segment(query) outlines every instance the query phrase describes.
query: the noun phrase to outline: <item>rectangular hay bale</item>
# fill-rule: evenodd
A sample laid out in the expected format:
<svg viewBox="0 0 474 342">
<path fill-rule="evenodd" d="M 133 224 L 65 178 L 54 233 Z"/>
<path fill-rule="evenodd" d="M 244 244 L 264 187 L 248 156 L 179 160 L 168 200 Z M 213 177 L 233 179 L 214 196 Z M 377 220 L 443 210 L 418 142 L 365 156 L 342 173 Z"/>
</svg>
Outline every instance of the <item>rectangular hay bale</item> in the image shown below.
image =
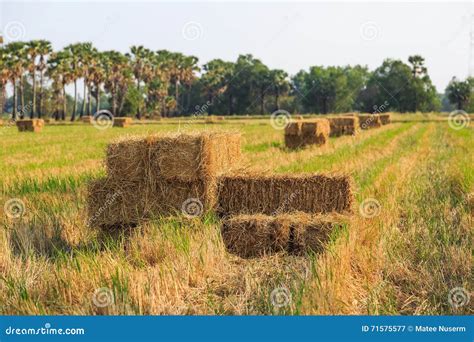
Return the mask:
<svg viewBox="0 0 474 342">
<path fill-rule="evenodd" d="M 121 181 L 107 177 L 89 183 L 87 200 L 88 224 L 97 227 L 115 227 L 134 226 L 147 219 L 181 213 L 189 216 L 200 215 L 214 208 L 216 203 L 216 182 L 199 180 L 194 182 L 160 181 L 150 187 L 140 182 L 132 182 L 125 179 Z"/>
<path fill-rule="evenodd" d="M 152 183 L 160 179 L 188 181 L 192 181 L 217 176 L 229 170 L 236 165 L 241 156 L 240 141 L 241 137 L 239 133 L 203 133 L 197 134 L 160 135 L 143 138 L 129 138 L 125 140 L 110 144 L 107 149 L 106 164 L 108 174 L 112 177 L 121 177 L 125 175 L 130 179 Z"/>
<path fill-rule="evenodd" d="M 44 126 L 44 120 L 42 119 L 22 119 L 16 121 L 16 124 L 19 132 L 34 132 L 36 133 L 41 131 Z"/>
<path fill-rule="evenodd" d="M 238 215 L 230 218 L 223 221 L 221 232 L 225 247 L 231 253 L 244 258 L 260 257 L 284 251 L 291 254 L 295 254 L 299 255 L 308 252 L 314 252 L 318 253 L 324 250 L 324 245 L 328 240 L 330 235 L 336 226 L 343 224 L 344 220 L 340 217 L 336 216 L 311 215 L 307 214 L 298 213 L 296 214 L 288 214 L 273 216 L 269 216 L 260 214 L 254 215 Z"/>
<path fill-rule="evenodd" d="M 330 130 L 329 121 L 326 119 L 316 119 L 308 121 L 303 121 L 301 129 L 301 133 L 302 137 L 303 145 L 316 145 L 320 146 L 326 144 L 329 138 L 329 134 Z"/>
<path fill-rule="evenodd" d="M 359 115 L 359 124 L 360 128 L 365 130 L 367 129 L 378 128 L 382 126 L 382 123 L 378 114 L 371 114 L 367 115 Z"/>
<path fill-rule="evenodd" d="M 84 123 L 92 123 L 93 117 L 91 116 L 82 116 L 81 121 Z"/>
<path fill-rule="evenodd" d="M 382 125 L 386 125 L 391 123 L 391 117 L 389 113 L 384 113 L 386 114 L 381 114 L 379 115 L 380 119 Z"/>
<path fill-rule="evenodd" d="M 293 122 L 289 122 L 285 127 L 285 135 L 293 135 L 291 136 L 301 135 L 301 133 L 302 121 L 291 121 Z"/>
<path fill-rule="evenodd" d="M 131 117 L 115 117 L 113 121 L 113 127 L 120 127 L 125 128 L 130 126 L 131 124 L 132 126 L 133 121 Z"/>
<path fill-rule="evenodd" d="M 359 129 L 359 121 L 357 117 L 339 117 L 335 118 L 328 118 L 330 125 L 330 137 L 337 137 L 343 135 L 355 135 Z"/>
<path fill-rule="evenodd" d="M 255 214 L 260 213 L 273 216 L 277 213 L 286 213 L 299 211 L 309 213 L 348 213 L 352 212 L 353 196 L 351 186 L 351 180 L 349 176 L 329 176 L 315 174 L 317 175 L 275 175 L 269 176 L 253 175 L 236 175 L 220 177 L 218 183 L 218 213 L 222 215 Z"/>
</svg>

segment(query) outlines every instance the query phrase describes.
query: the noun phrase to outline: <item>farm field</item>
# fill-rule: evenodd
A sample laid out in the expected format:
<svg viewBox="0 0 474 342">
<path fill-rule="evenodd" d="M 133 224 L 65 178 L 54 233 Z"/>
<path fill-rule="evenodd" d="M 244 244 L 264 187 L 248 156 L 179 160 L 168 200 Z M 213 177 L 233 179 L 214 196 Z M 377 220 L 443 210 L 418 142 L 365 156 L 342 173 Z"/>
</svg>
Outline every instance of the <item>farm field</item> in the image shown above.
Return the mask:
<svg viewBox="0 0 474 342">
<path fill-rule="evenodd" d="M 134 126 L 125 129 L 115 128 L 99 130 L 87 124 L 47 125 L 39 134 L 19 133 L 15 127 L 0 127 L 0 180 L 2 205 L 12 199 L 20 199 L 26 205 L 22 218 L 8 218 L 2 210 L 0 238 L 0 314 L 129 314 L 133 315 L 160 314 L 282 314 L 286 315 L 333 314 L 434 314 L 474 314 L 473 299 L 468 305 L 457 308 L 448 303 L 448 295 L 453 288 L 473 289 L 472 249 L 474 202 L 474 133 L 473 124 L 458 130 L 451 128 L 445 117 L 435 114 L 394 115 L 392 124 L 361 132 L 356 136 L 331 137 L 328 145 L 293 151 L 284 148 L 283 131 L 272 128 L 269 119 L 238 119 L 209 124 L 193 119 L 172 120 Z M 120 136 L 182 131 L 229 130 L 242 132 L 243 165 L 248 169 L 262 172 L 351 174 L 354 180 L 356 199 L 355 214 L 348 223 L 332 234 L 322 253 L 294 256 L 283 253 L 256 259 L 242 259 L 226 252 L 221 236 L 219 219 L 213 213 L 193 220 L 182 216 L 165 217 L 148 222 L 127 233 L 106 234 L 86 225 L 86 183 L 105 174 L 103 162 L 107 144 Z M 280 307 L 271 304 L 270 294 L 277 289 L 289 290 L 288 304 Z M 377 211 L 367 215 L 359 205 L 366 202 L 378 203 Z M 107 305 L 97 305 L 101 295 L 114 299 Z"/>
</svg>

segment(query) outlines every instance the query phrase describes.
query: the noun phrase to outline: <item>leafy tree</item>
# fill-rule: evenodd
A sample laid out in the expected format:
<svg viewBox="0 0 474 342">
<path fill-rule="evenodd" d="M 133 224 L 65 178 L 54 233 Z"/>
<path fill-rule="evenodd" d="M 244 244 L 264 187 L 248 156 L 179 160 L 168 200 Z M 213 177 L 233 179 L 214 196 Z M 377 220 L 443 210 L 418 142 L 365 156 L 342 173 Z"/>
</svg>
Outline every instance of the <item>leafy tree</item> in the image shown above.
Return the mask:
<svg viewBox="0 0 474 342">
<path fill-rule="evenodd" d="M 460 81 L 453 77 L 446 89 L 446 93 L 449 100 L 452 104 L 456 105 L 457 109 L 461 110 L 465 109 L 469 102 L 471 96 L 472 90 L 472 81 L 468 79 L 464 81 Z"/>
<path fill-rule="evenodd" d="M 286 95 L 290 89 L 290 85 L 288 79 L 288 74 L 284 71 L 279 69 L 275 69 L 270 71 L 271 88 L 271 92 L 274 96 L 275 100 L 275 110 L 280 110 L 280 97 Z"/>
</svg>

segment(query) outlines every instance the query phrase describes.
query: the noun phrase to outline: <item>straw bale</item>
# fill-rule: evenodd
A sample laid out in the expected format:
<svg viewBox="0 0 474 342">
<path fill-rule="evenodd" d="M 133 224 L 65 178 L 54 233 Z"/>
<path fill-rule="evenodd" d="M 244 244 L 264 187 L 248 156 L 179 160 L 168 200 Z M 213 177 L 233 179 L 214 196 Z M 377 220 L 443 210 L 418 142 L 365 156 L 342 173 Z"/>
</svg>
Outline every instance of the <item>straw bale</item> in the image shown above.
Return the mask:
<svg viewBox="0 0 474 342">
<path fill-rule="evenodd" d="M 328 118 L 330 125 L 330 136 L 334 136 L 349 135 L 355 135 L 359 129 L 359 121 L 357 117 L 339 117 L 335 118 Z"/>
<path fill-rule="evenodd" d="M 131 138 L 108 145 L 106 163 L 108 174 L 113 177 L 126 175 L 135 180 L 144 180 L 152 184 L 160 179 L 191 181 L 217 176 L 231 169 L 239 160 L 241 155 L 240 144 L 240 133 L 202 133 L 200 134 L 186 134 L 155 136 L 144 138 Z"/>
<path fill-rule="evenodd" d="M 40 132 L 44 126 L 44 120 L 42 119 L 24 119 L 20 120 L 16 120 L 16 124 L 19 132 Z"/>
<path fill-rule="evenodd" d="M 260 213 L 270 215 L 299 211 L 309 213 L 329 213 L 333 212 L 344 213 L 350 213 L 352 209 L 353 197 L 350 177 L 344 175 L 338 176 L 332 176 L 313 174 L 309 175 L 234 175 L 220 177 L 218 183 L 218 211 L 220 215 L 254 214 Z"/>
<path fill-rule="evenodd" d="M 238 215 L 225 220 L 223 222 L 221 230 L 223 240 L 227 250 L 231 253 L 239 256 L 243 258 L 259 257 L 285 251 L 291 254 L 303 254 L 310 251 L 318 253 L 322 251 L 331 233 L 336 226 L 343 224 L 345 219 L 339 216 L 333 215 L 328 216 L 318 215 L 312 215 L 300 213 L 269 216 L 260 214 L 252 215 Z"/>
<path fill-rule="evenodd" d="M 381 124 L 380 116 L 377 114 L 370 114 L 368 115 L 359 115 L 359 125 L 361 129 L 368 129 L 377 128 L 381 127 L 382 123 Z"/>
<path fill-rule="evenodd" d="M 164 180 L 158 182 L 151 187 L 140 182 L 135 182 L 125 179 L 121 182 L 116 179 L 107 177 L 89 183 L 87 202 L 89 222 L 90 226 L 103 227 L 132 226 L 151 218 L 172 215 L 182 212 L 185 202 L 191 199 L 196 200 L 201 206 L 202 214 L 214 208 L 216 201 L 216 183 L 212 181 L 204 181 L 200 180 L 192 182 L 168 181 Z"/>
<path fill-rule="evenodd" d="M 391 122 L 391 118 L 390 113 L 387 113 L 383 114 L 378 115 L 380 116 L 380 120 L 382 125 L 390 124 Z"/>
<path fill-rule="evenodd" d="M 224 221 L 221 230 L 224 243 L 227 249 L 230 253 L 238 255 L 244 258 L 256 257 L 283 251 L 287 250 L 289 243 L 289 227 L 280 225 L 274 217 L 259 214 L 257 215 L 242 215 L 234 217 Z"/>
<path fill-rule="evenodd" d="M 301 135 L 302 121 L 290 121 L 285 127 L 285 135 L 293 135 L 291 136 Z"/>
<path fill-rule="evenodd" d="M 93 117 L 91 116 L 82 116 L 81 121 L 84 123 L 92 123 L 93 119 Z"/>
<path fill-rule="evenodd" d="M 113 121 L 113 127 L 120 127 L 125 128 L 130 126 L 133 122 L 132 118 L 128 117 L 115 117 Z"/>
</svg>

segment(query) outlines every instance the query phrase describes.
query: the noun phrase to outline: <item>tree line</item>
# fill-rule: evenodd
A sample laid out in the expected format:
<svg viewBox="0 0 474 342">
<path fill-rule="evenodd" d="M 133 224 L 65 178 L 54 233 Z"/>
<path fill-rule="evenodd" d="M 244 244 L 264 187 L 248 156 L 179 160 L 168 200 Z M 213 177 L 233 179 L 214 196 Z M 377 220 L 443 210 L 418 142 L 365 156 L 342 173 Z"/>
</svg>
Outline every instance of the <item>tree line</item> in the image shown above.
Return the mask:
<svg viewBox="0 0 474 342">
<path fill-rule="evenodd" d="M 103 109 L 110 110 L 115 116 L 132 116 L 141 117 L 191 115 L 205 107 L 208 114 L 230 115 L 239 114 L 267 114 L 280 109 L 301 113 L 327 113 L 352 111 L 371 112 L 396 111 L 400 112 L 435 111 L 448 107 L 463 109 L 471 108 L 473 79 L 462 81 L 453 79 L 446 89 L 444 98 L 440 96 L 432 83 L 422 57 L 418 55 L 410 56 L 406 63 L 400 60 L 386 59 L 381 66 L 372 71 L 365 66 L 313 66 L 290 77 L 284 70 L 270 68 L 261 61 L 249 54 L 239 56 L 235 62 L 214 59 L 200 67 L 196 57 L 165 50 L 154 51 L 141 46 L 132 46 L 127 54 L 116 51 L 99 51 L 90 42 L 70 44 L 59 51 L 53 51 L 51 43 L 45 40 L 34 40 L 26 42 L 12 42 L 0 48 L 0 111 L 10 113 L 13 119 L 50 116 L 59 120 L 75 120 L 85 115 L 89 116 Z M 72 97 L 65 89 L 70 86 L 74 88 Z M 12 95 L 7 97 L 7 87 L 12 88 Z"/>
</svg>

